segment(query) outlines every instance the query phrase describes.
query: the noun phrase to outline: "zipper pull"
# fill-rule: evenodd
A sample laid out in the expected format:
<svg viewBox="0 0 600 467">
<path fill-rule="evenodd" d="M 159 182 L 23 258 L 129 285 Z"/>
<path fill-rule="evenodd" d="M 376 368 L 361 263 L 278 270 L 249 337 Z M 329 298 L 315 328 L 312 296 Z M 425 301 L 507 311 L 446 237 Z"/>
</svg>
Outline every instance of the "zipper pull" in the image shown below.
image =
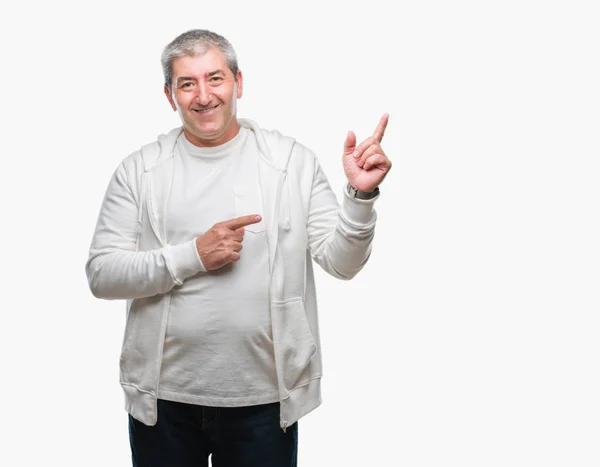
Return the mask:
<svg viewBox="0 0 600 467">
<path fill-rule="evenodd" d="M 287 423 L 287 421 L 283 421 L 281 424 L 281 428 L 282 428 L 284 433 L 286 433 Z"/>
</svg>

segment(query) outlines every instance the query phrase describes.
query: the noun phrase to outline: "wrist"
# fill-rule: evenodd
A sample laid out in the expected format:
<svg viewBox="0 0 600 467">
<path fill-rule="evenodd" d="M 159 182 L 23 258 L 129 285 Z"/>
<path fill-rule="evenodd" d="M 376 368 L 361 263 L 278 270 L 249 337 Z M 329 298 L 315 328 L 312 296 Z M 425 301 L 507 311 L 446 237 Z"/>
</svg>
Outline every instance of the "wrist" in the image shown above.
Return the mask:
<svg viewBox="0 0 600 467">
<path fill-rule="evenodd" d="M 373 191 L 365 191 L 359 190 L 352 185 L 349 181 L 346 186 L 346 190 L 349 196 L 354 199 L 358 199 L 367 200 L 372 199 L 379 195 L 380 192 L 378 187 L 375 187 Z"/>
</svg>

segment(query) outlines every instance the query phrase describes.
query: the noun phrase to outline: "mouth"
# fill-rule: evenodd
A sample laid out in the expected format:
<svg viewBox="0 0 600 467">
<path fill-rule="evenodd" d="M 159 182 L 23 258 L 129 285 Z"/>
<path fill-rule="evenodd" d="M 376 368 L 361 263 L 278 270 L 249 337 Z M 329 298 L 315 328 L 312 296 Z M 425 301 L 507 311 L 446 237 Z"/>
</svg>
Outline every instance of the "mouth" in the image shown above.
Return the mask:
<svg viewBox="0 0 600 467">
<path fill-rule="evenodd" d="M 202 109 L 193 109 L 194 111 L 195 112 L 201 115 L 209 114 L 212 111 L 218 107 L 219 107 L 220 103 L 216 105 L 208 108 Z"/>
</svg>

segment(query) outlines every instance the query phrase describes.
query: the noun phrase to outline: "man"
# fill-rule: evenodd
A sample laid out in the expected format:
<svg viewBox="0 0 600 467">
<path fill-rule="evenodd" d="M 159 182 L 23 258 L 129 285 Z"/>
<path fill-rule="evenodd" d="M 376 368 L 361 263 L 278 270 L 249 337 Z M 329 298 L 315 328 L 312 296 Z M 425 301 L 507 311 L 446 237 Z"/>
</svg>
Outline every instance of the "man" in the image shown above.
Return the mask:
<svg viewBox="0 0 600 467">
<path fill-rule="evenodd" d="M 209 454 L 215 467 L 296 466 L 298 420 L 321 404 L 320 386 L 321 364 L 313 260 L 334 277 L 351 280 L 369 259 L 376 218 L 373 206 L 391 164 L 380 145 L 389 118 L 384 114 L 373 135 L 357 146 L 355 134 L 349 131 L 343 147 L 343 165 L 348 181 L 340 206 L 314 154 L 294 139 L 259 127 L 253 121 L 236 118 L 236 102 L 243 94 L 243 78 L 232 46 L 224 37 L 206 30 L 191 30 L 177 37 L 165 47 L 162 57 L 166 97 L 184 124 L 125 158 L 113 174 L 102 203 L 86 267 L 90 289 L 97 298 L 127 300 L 127 319 L 119 371 L 128 413 L 133 466 L 207 466 Z"/>
</svg>

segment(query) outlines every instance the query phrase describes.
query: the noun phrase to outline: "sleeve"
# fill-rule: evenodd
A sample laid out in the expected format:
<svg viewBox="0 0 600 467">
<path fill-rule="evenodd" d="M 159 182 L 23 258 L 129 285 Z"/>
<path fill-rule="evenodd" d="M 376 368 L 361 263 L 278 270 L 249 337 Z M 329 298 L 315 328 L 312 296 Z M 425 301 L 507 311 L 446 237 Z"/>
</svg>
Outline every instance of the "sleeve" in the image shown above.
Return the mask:
<svg viewBox="0 0 600 467">
<path fill-rule="evenodd" d="M 96 298 L 111 299 L 130 299 L 148 297 L 168 292 L 176 285 L 181 285 L 186 278 L 197 273 L 205 270 L 197 251 L 195 239 L 182 244 L 148 251 L 137 251 L 137 246 L 141 223 L 138 219 L 138 203 L 129 183 L 124 163 L 121 163 L 114 173 L 108 185 L 100 210 L 92 240 L 86 265 L 86 274 L 91 292 Z"/>
<path fill-rule="evenodd" d="M 316 157 L 307 223 L 308 245 L 312 258 L 327 272 L 335 277 L 346 280 L 352 279 L 365 265 L 370 255 L 375 231 L 376 215 L 374 204 L 379 195 L 369 200 L 353 199 L 344 189 L 341 207 Z"/>
</svg>

